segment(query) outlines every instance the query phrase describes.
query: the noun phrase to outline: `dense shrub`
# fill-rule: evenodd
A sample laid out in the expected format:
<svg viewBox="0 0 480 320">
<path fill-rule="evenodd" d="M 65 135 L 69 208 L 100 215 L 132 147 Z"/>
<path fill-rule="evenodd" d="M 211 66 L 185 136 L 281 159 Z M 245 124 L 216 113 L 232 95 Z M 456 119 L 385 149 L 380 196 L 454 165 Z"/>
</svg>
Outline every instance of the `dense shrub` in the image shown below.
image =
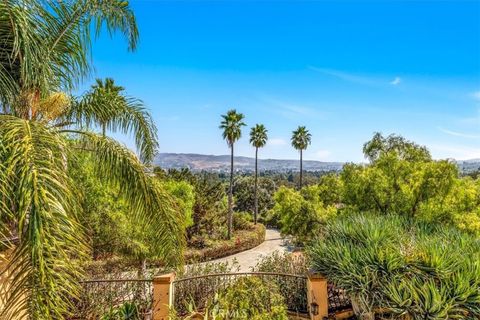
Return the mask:
<svg viewBox="0 0 480 320">
<path fill-rule="evenodd" d="M 253 227 L 252 216 L 250 213 L 244 212 L 234 212 L 233 217 L 233 226 L 234 230 L 251 230 Z"/>
<path fill-rule="evenodd" d="M 317 185 L 306 187 L 299 191 L 282 187 L 275 194 L 275 206 L 269 213 L 270 221 L 279 226 L 284 234 L 292 235 L 301 240 L 309 239 L 320 232 L 324 222 L 335 215 L 335 211 L 362 212 L 370 211 L 385 215 L 398 215 L 425 222 L 447 224 L 480 236 L 480 181 L 468 177 L 460 178 L 455 162 L 444 160 L 434 161 L 427 149 L 396 135 L 384 137 L 380 134 L 375 134 L 373 138 L 364 145 L 364 155 L 371 162 L 367 164 L 346 164 L 339 175 L 328 174 L 321 177 Z"/>
<path fill-rule="evenodd" d="M 274 220 L 283 234 L 294 236 L 296 240 L 302 242 L 307 240 L 318 233 L 323 223 L 329 218 L 336 215 L 336 207 L 332 205 L 326 206 L 320 197 L 320 188 L 317 186 L 308 186 L 299 191 L 290 188 L 282 187 L 275 193 L 275 205 L 270 214 L 270 220 Z"/>
<path fill-rule="evenodd" d="M 281 253 L 278 251 L 272 252 L 272 254 L 262 257 L 252 269 L 252 271 L 257 272 L 268 272 L 281 273 L 302 275 L 306 275 L 309 270 L 309 264 L 308 258 L 301 252 L 295 253 L 285 252 Z"/>
<path fill-rule="evenodd" d="M 92 258 L 95 260 L 115 258 L 119 256 L 127 260 L 134 260 L 140 272 L 144 273 L 146 259 L 158 259 L 164 249 L 164 244 L 158 244 L 158 226 L 146 223 L 142 220 L 132 218 L 132 210 L 119 195 L 120 186 L 107 184 L 100 179 L 95 171 L 93 161 L 87 154 L 77 156 L 77 161 L 68 168 L 78 188 L 81 192 L 78 196 L 82 214 L 78 216 L 79 220 L 86 231 L 88 241 L 92 249 Z M 185 218 L 182 222 L 183 227 L 189 223 L 193 204 L 193 187 L 186 182 L 166 181 L 153 181 L 162 192 L 163 202 L 166 210 L 182 212 Z"/>
<path fill-rule="evenodd" d="M 470 178 L 460 178 L 456 163 L 445 160 L 436 161 L 432 159 L 427 149 L 399 136 L 393 135 L 385 137 L 377 133 L 372 139 L 364 145 L 364 154 L 370 161 L 370 165 L 349 164 L 345 165 L 340 176 L 342 191 L 341 201 L 344 206 L 354 208 L 361 211 L 373 211 L 383 214 L 395 214 L 411 217 L 421 221 L 436 222 L 454 225 L 473 234 L 480 235 L 480 183 Z"/>
<path fill-rule="evenodd" d="M 396 215 L 361 214 L 357 213 L 342 216 L 327 223 L 324 234 L 315 244 L 308 248 L 308 253 L 315 269 L 348 293 L 352 299 L 358 314 L 368 319 L 372 319 L 375 313 L 400 319 L 478 319 L 480 313 L 480 240 L 450 227 L 421 223 Z"/>
<path fill-rule="evenodd" d="M 226 226 L 226 218 L 227 210 L 225 189 L 221 180 L 217 175 L 209 173 L 194 173 L 187 169 L 178 170 L 172 169 L 165 171 L 158 167 L 153 170 L 160 180 L 186 181 L 193 186 L 195 198 L 192 213 L 192 223 L 187 229 L 187 243 L 195 247 L 204 247 L 208 240 L 222 239 L 226 238 L 227 229 Z"/>
<path fill-rule="evenodd" d="M 246 212 L 253 214 L 255 209 L 254 196 L 254 177 L 248 176 L 241 177 L 235 181 L 234 185 L 235 209 L 238 211 Z M 257 188 L 258 199 L 259 217 L 263 217 L 268 210 L 272 208 L 274 203 L 273 196 L 277 188 L 273 180 L 265 177 L 259 177 L 258 182 L 258 190 Z"/>
<path fill-rule="evenodd" d="M 212 319 L 221 320 L 288 320 L 286 307 L 283 297 L 279 293 L 278 288 L 270 282 L 264 281 L 256 277 L 244 277 L 239 279 L 217 294 L 210 302 L 207 310 L 208 314 Z"/>
<path fill-rule="evenodd" d="M 196 262 L 212 260 L 230 255 L 253 248 L 261 244 L 265 239 L 265 235 L 266 229 L 261 223 L 253 226 L 251 230 L 236 230 L 230 240 L 221 240 L 209 241 L 205 247 L 201 249 L 197 249 L 187 248 L 185 255 L 185 260 L 188 262 Z"/>
<path fill-rule="evenodd" d="M 306 282 L 296 276 L 307 276 L 309 269 L 309 263 L 304 254 L 300 252 L 291 253 L 287 252 L 281 253 L 276 251 L 271 254 L 260 259 L 252 269 L 253 272 L 268 272 L 276 274 L 287 274 L 289 275 L 279 276 L 267 277 L 268 280 L 275 284 L 284 298 L 289 310 L 296 311 L 301 313 L 305 311 L 303 309 L 307 304 L 307 298 L 305 294 L 306 290 Z"/>
</svg>

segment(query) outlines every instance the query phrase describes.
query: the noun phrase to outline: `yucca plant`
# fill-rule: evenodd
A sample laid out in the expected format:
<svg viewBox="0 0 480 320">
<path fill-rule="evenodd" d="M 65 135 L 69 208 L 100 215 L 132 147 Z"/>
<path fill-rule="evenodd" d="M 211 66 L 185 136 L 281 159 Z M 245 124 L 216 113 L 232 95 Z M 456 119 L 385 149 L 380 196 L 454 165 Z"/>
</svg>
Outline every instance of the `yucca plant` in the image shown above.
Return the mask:
<svg viewBox="0 0 480 320">
<path fill-rule="evenodd" d="M 131 208 L 131 218 L 141 224 L 149 224 L 158 226 L 155 251 L 168 264 L 177 264 L 181 256 L 178 252 L 183 246 L 183 220 L 170 196 L 160 188 L 147 173 L 146 166 L 153 157 L 157 147 L 155 126 L 140 101 L 130 97 L 110 80 L 101 81 L 82 97 L 73 97 L 71 91 L 90 71 L 91 34 L 99 35 L 103 25 L 111 33 L 119 29 L 127 39 L 130 50 L 135 48 L 138 36 L 134 15 L 126 1 L 110 0 L 82 0 L 60 1 L 9 0 L 0 2 L 0 237 L 7 261 L 1 272 L 5 293 L 0 298 L 0 318 L 60 319 L 69 314 L 71 298 L 78 294 L 77 281 L 82 272 L 81 264 L 88 251 L 84 237 L 84 231 L 78 222 L 81 191 L 76 188 L 69 170 L 80 153 L 89 153 L 93 160 L 99 177 L 119 187 L 120 195 Z M 107 135 L 107 130 L 134 134 L 139 156 Z M 99 128 L 107 128 L 100 134 L 94 131 Z"/>
<path fill-rule="evenodd" d="M 338 287 L 345 290 L 351 298 L 358 315 L 366 319 L 373 319 L 376 314 L 385 318 L 438 320 L 443 319 L 477 319 L 480 315 L 480 240 L 450 227 L 419 223 L 397 216 L 381 216 L 351 212 L 327 223 L 324 234 L 308 251 L 314 269 L 323 274 Z"/>
</svg>

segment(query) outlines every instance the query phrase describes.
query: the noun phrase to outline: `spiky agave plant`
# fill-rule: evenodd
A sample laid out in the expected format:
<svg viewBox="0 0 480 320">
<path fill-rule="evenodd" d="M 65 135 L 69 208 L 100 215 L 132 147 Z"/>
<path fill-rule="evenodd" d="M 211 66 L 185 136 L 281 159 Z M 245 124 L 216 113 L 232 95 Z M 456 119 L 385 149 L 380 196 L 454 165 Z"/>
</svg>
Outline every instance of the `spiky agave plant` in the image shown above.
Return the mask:
<svg viewBox="0 0 480 320">
<path fill-rule="evenodd" d="M 380 312 L 384 318 L 405 319 L 427 319 L 431 320 L 450 319 L 478 319 L 480 315 L 480 239 L 447 226 L 423 224 L 397 216 L 381 216 L 357 213 L 343 216 L 328 223 L 325 232 L 325 236 L 308 249 L 314 268 L 347 292 L 357 307 L 358 313 L 368 320 Z"/>
<path fill-rule="evenodd" d="M 183 241 L 183 221 L 180 213 L 175 210 L 175 203 L 146 172 L 146 166 L 153 157 L 157 146 L 155 126 L 140 101 L 129 97 L 111 81 L 100 82 L 82 97 L 74 98 L 69 92 L 90 70 L 91 28 L 98 35 L 103 24 L 111 33 L 118 29 L 126 36 L 131 50 L 135 48 L 138 34 L 134 15 L 126 1 L 110 0 L 83 0 L 61 1 L 8 0 L 0 3 L 0 235 L 7 262 L 2 261 L 1 276 L 4 280 L 0 306 L 0 319 L 10 319 L 14 315 L 21 318 L 42 319 L 59 319 L 68 314 L 71 298 L 78 293 L 78 279 L 81 275 L 81 262 L 88 252 L 82 229 L 78 222 L 80 190 L 76 189 L 68 169 L 79 153 L 88 152 L 95 163 L 98 176 L 119 187 L 120 194 L 130 206 L 133 219 L 139 223 L 155 224 L 158 228 L 155 248 L 158 256 L 170 264 L 178 264 Z M 104 134 L 98 134 L 94 130 L 102 127 L 115 131 L 134 134 L 140 158 L 121 144 Z"/>
</svg>

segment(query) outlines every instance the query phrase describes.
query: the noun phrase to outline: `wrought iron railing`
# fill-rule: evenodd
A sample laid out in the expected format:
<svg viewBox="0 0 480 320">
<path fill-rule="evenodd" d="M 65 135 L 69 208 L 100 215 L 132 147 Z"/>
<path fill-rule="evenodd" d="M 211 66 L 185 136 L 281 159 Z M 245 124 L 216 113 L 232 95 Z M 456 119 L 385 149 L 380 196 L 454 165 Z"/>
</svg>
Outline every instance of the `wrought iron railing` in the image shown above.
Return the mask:
<svg viewBox="0 0 480 320">
<path fill-rule="evenodd" d="M 89 280 L 81 282 L 81 292 L 78 299 L 74 301 L 74 315 L 71 319 L 117 319 L 116 316 L 120 316 L 124 313 L 135 313 L 139 319 L 151 319 L 153 296 L 153 285 L 151 279 L 114 279 L 112 280 Z"/>
<path fill-rule="evenodd" d="M 339 312 L 352 309 L 351 301 L 347 295 L 344 290 L 336 288 L 332 283 L 328 283 L 327 287 L 328 297 L 328 314 L 332 315 Z"/>
<path fill-rule="evenodd" d="M 205 309 L 209 300 L 218 292 L 226 288 L 242 277 L 255 276 L 266 282 L 273 283 L 278 287 L 280 293 L 284 298 L 288 310 L 300 314 L 308 313 L 307 290 L 307 277 L 302 275 L 262 272 L 254 272 L 250 273 L 227 273 L 213 274 L 183 278 L 178 278 L 172 282 L 172 304 L 178 315 L 187 314 L 190 304 L 196 311 Z M 90 280 L 81 282 L 81 292 L 78 299 L 74 301 L 75 308 L 73 312 L 75 316 L 68 318 L 72 320 L 115 319 L 121 316 L 120 312 L 134 310 L 138 315 L 140 319 L 151 319 L 153 307 L 153 283 L 151 279 L 109 279 L 107 280 Z M 331 316 L 336 313 L 351 309 L 351 301 L 343 290 L 335 288 L 333 284 L 328 283 L 328 312 Z"/>
<path fill-rule="evenodd" d="M 280 293 L 284 298 L 287 306 L 287 310 L 298 313 L 307 313 L 307 277 L 299 275 L 263 272 L 252 272 L 250 273 L 227 273 L 213 274 L 176 279 L 173 283 L 173 305 L 178 314 L 185 314 L 188 310 L 190 305 L 199 310 L 205 309 L 209 300 L 214 297 L 215 293 L 226 288 L 240 278 L 244 277 L 253 276 L 257 277 L 265 281 L 276 284 Z"/>
</svg>

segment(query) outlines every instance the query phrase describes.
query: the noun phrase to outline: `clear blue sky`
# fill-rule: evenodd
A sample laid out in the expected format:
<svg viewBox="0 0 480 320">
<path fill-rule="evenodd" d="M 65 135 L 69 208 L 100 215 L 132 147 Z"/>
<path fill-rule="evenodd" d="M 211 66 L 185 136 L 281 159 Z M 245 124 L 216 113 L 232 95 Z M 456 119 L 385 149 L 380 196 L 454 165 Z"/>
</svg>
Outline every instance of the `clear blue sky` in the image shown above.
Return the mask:
<svg viewBox="0 0 480 320">
<path fill-rule="evenodd" d="M 331 161 L 362 161 L 361 145 L 376 131 L 401 134 L 429 147 L 435 158 L 455 157 L 459 159 L 480 158 L 480 1 L 371 1 L 141 1 L 133 0 L 132 4 L 137 16 L 140 32 L 140 45 L 135 53 L 129 53 L 122 38 L 101 37 L 94 45 L 93 60 L 96 70 L 87 85 L 96 77 L 112 77 L 132 95 L 142 99 L 150 109 L 159 129 L 161 152 L 179 152 L 226 154 L 228 150 L 218 127 L 221 114 L 232 107 L 244 113 L 248 126 L 237 146 L 238 155 L 253 156 L 253 150 L 248 144 L 248 129 L 256 123 L 264 123 L 269 130 L 270 142 L 260 153 L 261 158 L 297 158 L 297 153 L 289 146 L 290 132 L 299 125 L 305 125 L 312 132 L 312 143 L 304 157 L 308 159 Z M 130 138 L 122 138 L 127 145 L 132 146 Z"/>
</svg>

